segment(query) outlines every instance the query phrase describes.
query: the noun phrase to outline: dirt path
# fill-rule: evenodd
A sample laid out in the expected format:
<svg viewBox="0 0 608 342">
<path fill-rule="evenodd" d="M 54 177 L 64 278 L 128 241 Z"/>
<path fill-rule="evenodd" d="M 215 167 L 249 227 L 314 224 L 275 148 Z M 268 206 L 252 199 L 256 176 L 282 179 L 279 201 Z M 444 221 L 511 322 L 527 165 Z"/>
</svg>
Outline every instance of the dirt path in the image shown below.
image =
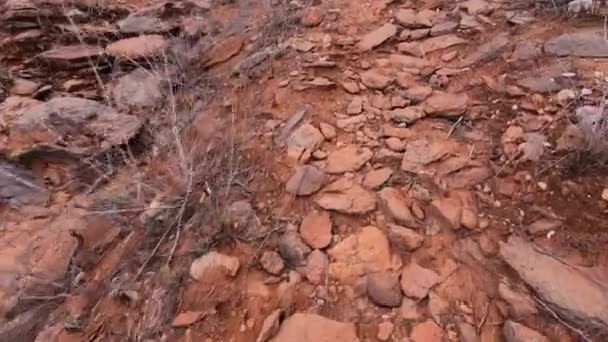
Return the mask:
<svg viewBox="0 0 608 342">
<path fill-rule="evenodd" d="M 574 19 L 549 7 L 472 0 L 456 3 L 444 1 L 316 1 L 309 3 L 195 0 L 163 3 L 29 3 L 8 1 L 2 4 L 1 124 L 0 197 L 3 206 L 0 236 L 0 341 L 388 341 L 443 342 L 604 341 L 608 330 L 606 227 L 605 114 L 599 106 L 605 98 L 608 45 L 603 38 L 601 17 L 583 13 Z"/>
</svg>

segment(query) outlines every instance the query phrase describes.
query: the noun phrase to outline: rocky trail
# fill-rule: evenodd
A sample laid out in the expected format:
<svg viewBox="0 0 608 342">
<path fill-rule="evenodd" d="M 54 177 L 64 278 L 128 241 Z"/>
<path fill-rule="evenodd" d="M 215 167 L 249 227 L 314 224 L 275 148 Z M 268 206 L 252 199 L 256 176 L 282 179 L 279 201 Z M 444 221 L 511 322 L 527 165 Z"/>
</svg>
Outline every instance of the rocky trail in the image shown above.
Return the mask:
<svg viewBox="0 0 608 342">
<path fill-rule="evenodd" d="M 606 341 L 608 337 L 608 168 L 608 115 L 604 108 L 608 85 L 608 46 L 602 2 L 442 1 L 249 0 L 107 1 L 0 0 L 0 216 L 0 341 L 231 341 L 284 342 L 341 341 L 482 342 Z"/>
</svg>

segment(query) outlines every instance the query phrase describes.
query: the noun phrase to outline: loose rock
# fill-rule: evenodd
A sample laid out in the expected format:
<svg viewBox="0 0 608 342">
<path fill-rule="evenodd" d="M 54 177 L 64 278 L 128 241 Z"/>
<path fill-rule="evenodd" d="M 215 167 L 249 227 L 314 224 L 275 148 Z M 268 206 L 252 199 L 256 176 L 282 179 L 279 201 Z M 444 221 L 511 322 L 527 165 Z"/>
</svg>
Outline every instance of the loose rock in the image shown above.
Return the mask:
<svg viewBox="0 0 608 342">
<path fill-rule="evenodd" d="M 354 145 L 349 145 L 333 152 L 328 157 L 328 161 L 325 170 L 327 173 L 334 174 L 356 171 L 363 167 L 371 158 L 373 154 L 370 149 L 353 146 Z"/>
<path fill-rule="evenodd" d="M 317 285 L 325 283 L 327 277 L 328 263 L 328 258 L 326 254 L 319 250 L 314 250 L 308 257 L 306 266 L 304 268 L 304 272 L 307 280 L 312 284 Z"/>
<path fill-rule="evenodd" d="M 442 117 L 456 117 L 464 114 L 468 107 L 470 101 L 468 95 L 464 94 L 458 94 L 435 92 L 431 97 L 427 98 L 423 105 L 427 114 Z"/>
<path fill-rule="evenodd" d="M 352 115 L 356 115 L 361 113 L 363 109 L 363 102 L 361 97 L 355 97 L 348 106 L 347 109 L 347 114 Z"/>
<path fill-rule="evenodd" d="M 432 22 L 425 15 L 421 15 L 415 11 L 411 9 L 400 9 L 395 15 L 396 21 L 401 25 L 407 28 L 423 28 L 432 26 Z"/>
<path fill-rule="evenodd" d="M 332 237 L 332 223 L 330 213 L 323 211 L 319 212 L 313 211 L 306 216 L 301 223 L 299 231 L 304 242 L 314 249 L 322 249 L 326 247 L 331 243 Z"/>
<path fill-rule="evenodd" d="M 289 266 L 293 267 L 304 266 L 306 263 L 306 257 L 313 251 L 301 240 L 300 235 L 293 231 L 287 231 L 281 238 L 279 242 L 279 252 L 285 260 Z"/>
<path fill-rule="evenodd" d="M 407 99 L 411 100 L 413 104 L 416 104 L 421 102 L 427 99 L 433 93 L 433 89 L 431 87 L 427 86 L 416 86 L 406 90 L 403 94 Z"/>
<path fill-rule="evenodd" d="M 424 236 L 415 232 L 414 230 L 401 226 L 392 224 L 388 224 L 388 236 L 392 246 L 394 246 L 396 251 L 404 251 L 409 252 L 413 251 L 417 249 L 421 246 L 424 241 Z"/>
<path fill-rule="evenodd" d="M 194 260 L 191 265 L 190 270 L 190 276 L 196 280 L 209 279 L 214 275 L 224 274 L 234 277 L 237 273 L 240 266 L 240 262 L 236 257 L 232 257 L 227 255 L 212 251 Z"/>
<path fill-rule="evenodd" d="M 390 115 L 393 120 L 400 123 L 412 124 L 420 119 L 424 118 L 426 115 L 425 111 L 422 107 L 418 106 L 412 106 L 404 108 L 398 108 L 392 111 L 391 111 Z"/>
<path fill-rule="evenodd" d="M 329 124 L 325 123 L 321 123 L 320 126 L 321 132 L 323 136 L 326 140 L 330 140 L 334 139 L 337 135 L 335 127 Z"/>
<path fill-rule="evenodd" d="M 367 293 L 369 297 L 375 304 L 386 307 L 397 307 L 401 305 L 402 295 L 400 285 L 397 277 L 387 272 L 375 272 L 369 274 L 366 276 L 367 286 Z"/>
<path fill-rule="evenodd" d="M 456 230 L 460 228 L 463 213 L 462 202 L 457 198 L 453 198 L 449 197 L 435 200 L 431 203 L 432 207 L 436 209 L 437 213 L 440 215 L 439 219 L 445 224 L 446 228 Z"/>
<path fill-rule="evenodd" d="M 326 174 L 315 167 L 311 165 L 305 165 L 298 168 L 290 178 L 286 184 L 286 191 L 291 194 L 301 196 L 311 195 L 319 190 L 326 184 L 328 179 Z"/>
<path fill-rule="evenodd" d="M 393 81 L 393 79 L 387 76 L 385 76 L 374 70 L 370 70 L 365 72 L 360 75 L 361 81 L 367 88 L 380 90 L 384 89 L 390 85 Z"/>
<path fill-rule="evenodd" d="M 405 197 L 399 190 L 391 187 L 385 187 L 378 193 L 381 201 L 382 207 L 386 214 L 398 223 L 413 226 L 417 226 L 417 223 L 410 210 L 407 199 Z"/>
<path fill-rule="evenodd" d="M 426 54 L 436 51 L 448 48 L 453 46 L 460 45 L 468 43 L 468 41 L 453 34 L 447 34 L 427 39 L 420 44 L 420 47 Z"/>
<path fill-rule="evenodd" d="M 397 26 L 388 23 L 375 30 L 369 33 L 363 37 L 359 43 L 359 49 L 363 51 L 367 51 L 372 49 L 380 45 L 387 40 L 392 37 L 396 35 L 397 31 Z"/>
<path fill-rule="evenodd" d="M 164 96 L 162 92 L 162 83 L 160 78 L 153 73 L 140 69 L 138 69 L 120 78 L 112 91 L 112 95 L 115 102 L 119 108 L 128 109 L 132 108 L 137 109 L 141 109 L 146 108 L 151 109 L 160 105 Z"/>
<path fill-rule="evenodd" d="M 283 342 L 287 341 L 294 342 L 359 342 L 356 332 L 356 326 L 352 323 L 344 323 L 336 321 L 314 314 L 296 313 L 284 321 L 275 337 L 270 340 L 272 342 Z"/>
<path fill-rule="evenodd" d="M 401 139 L 394 137 L 390 137 L 385 140 L 385 142 L 386 146 L 392 151 L 397 152 L 401 152 L 405 151 L 406 147 L 406 144 Z"/>
<path fill-rule="evenodd" d="M 285 267 L 284 262 L 279 253 L 275 251 L 265 251 L 260 258 L 260 263 L 263 269 L 267 272 L 273 275 L 277 275 L 281 274 Z"/>
<path fill-rule="evenodd" d="M 361 229 L 361 232 L 348 237 L 327 252 L 332 260 L 329 267 L 329 272 L 332 277 L 346 284 L 352 284 L 363 275 L 383 271 L 388 271 L 392 266 L 392 260 L 390 252 L 389 242 L 384 234 L 377 228 L 372 226 L 368 226 Z"/>
<path fill-rule="evenodd" d="M 544 50 L 555 55 L 560 57 L 564 56 L 583 57 L 608 57 L 608 47 L 605 43 L 602 33 L 587 31 L 583 32 L 567 33 L 549 40 L 544 44 Z"/>
<path fill-rule="evenodd" d="M 362 183 L 363 186 L 369 189 L 376 189 L 380 187 L 389 180 L 393 173 L 392 169 L 388 167 L 383 167 L 385 168 L 376 169 L 369 172 L 364 176 Z"/>
<path fill-rule="evenodd" d="M 18 79 L 13 80 L 13 84 L 9 92 L 11 95 L 24 96 L 31 96 L 37 91 L 40 86 L 41 85 L 37 83 L 26 79 L 16 78 Z"/>
<path fill-rule="evenodd" d="M 129 61 L 143 59 L 154 59 L 162 56 L 166 51 L 168 44 L 165 38 L 160 35 L 142 35 L 137 37 L 124 39 L 112 43 L 107 46 L 105 50 L 107 54 L 120 60 Z"/>
<path fill-rule="evenodd" d="M 305 9 L 302 17 L 301 22 L 304 26 L 311 27 L 318 26 L 324 20 L 325 16 L 325 11 L 320 7 L 316 6 L 312 6 Z"/>
<path fill-rule="evenodd" d="M 435 272 L 435 271 L 421 267 L 417 263 L 413 262 L 404 267 L 401 277 L 401 286 L 403 291 L 406 296 L 416 299 L 420 299 L 426 297 L 430 289 L 437 284 L 438 284 L 441 279 L 440 275 Z"/>
<path fill-rule="evenodd" d="M 203 65 L 205 68 L 209 68 L 227 61 L 238 54 L 239 54 L 244 44 L 244 37 L 237 35 L 227 38 L 214 45 L 205 55 Z"/>
<path fill-rule="evenodd" d="M 316 204 L 327 210 L 332 210 L 348 214 L 361 214 L 373 211 L 376 207 L 376 196 L 351 180 L 346 178 L 342 178 L 325 187 L 319 197 L 316 198 Z"/>
</svg>

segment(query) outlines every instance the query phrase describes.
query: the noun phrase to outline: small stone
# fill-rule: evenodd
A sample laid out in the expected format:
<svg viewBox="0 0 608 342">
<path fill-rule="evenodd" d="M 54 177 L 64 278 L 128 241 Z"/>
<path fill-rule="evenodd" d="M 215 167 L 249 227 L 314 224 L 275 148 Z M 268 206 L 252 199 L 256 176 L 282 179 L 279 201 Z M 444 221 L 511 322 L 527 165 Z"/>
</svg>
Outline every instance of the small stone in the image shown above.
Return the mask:
<svg viewBox="0 0 608 342">
<path fill-rule="evenodd" d="M 395 20 L 401 25 L 407 28 L 427 28 L 432 26 L 432 23 L 428 16 L 420 13 L 422 12 L 417 12 L 412 9 L 399 9 L 395 15 Z"/>
<path fill-rule="evenodd" d="M 312 211 L 303 220 L 300 226 L 299 232 L 304 242 L 314 249 L 322 249 L 326 247 L 331 243 L 332 237 L 332 221 L 329 212 L 323 211 L 320 212 Z"/>
<path fill-rule="evenodd" d="M 378 325 L 378 327 L 377 338 L 381 341 L 385 341 L 389 340 L 389 339 L 392 334 L 394 330 L 394 325 L 393 323 L 386 321 L 388 322 L 383 322 Z"/>
<path fill-rule="evenodd" d="M 72 92 L 80 90 L 92 84 L 91 81 L 82 79 L 70 79 L 63 83 L 62 88 L 67 92 Z"/>
<path fill-rule="evenodd" d="M 446 21 L 435 25 L 431 28 L 430 35 L 433 36 L 438 36 L 454 32 L 458 28 L 459 24 L 458 22 L 448 21 Z"/>
<path fill-rule="evenodd" d="M 380 190 L 379 195 L 383 209 L 387 215 L 398 223 L 406 225 L 418 225 L 410 210 L 407 199 L 405 197 L 397 188 L 387 187 Z"/>
<path fill-rule="evenodd" d="M 549 342 L 549 339 L 537 331 L 530 328 L 522 324 L 518 323 L 509 320 L 504 323 L 503 328 L 503 335 L 506 341 L 507 342 Z"/>
<path fill-rule="evenodd" d="M 24 79 L 18 78 L 13 80 L 13 84 L 9 92 L 11 95 L 22 96 L 31 96 L 37 91 L 40 86 L 38 83 Z"/>
<path fill-rule="evenodd" d="M 333 152 L 328 156 L 327 165 L 325 169 L 326 173 L 335 174 L 356 171 L 363 167 L 371 158 L 373 154 L 371 150 L 363 147 L 357 147 L 353 145 L 349 145 Z"/>
<path fill-rule="evenodd" d="M 304 268 L 305 275 L 307 280 L 312 284 L 317 285 L 325 283 L 327 276 L 328 266 L 329 262 L 326 254 L 319 250 L 314 250 L 308 257 L 306 266 Z"/>
<path fill-rule="evenodd" d="M 345 91 L 351 94 L 355 94 L 359 93 L 360 90 L 358 85 L 356 82 L 350 81 L 345 81 L 341 83 Z"/>
<path fill-rule="evenodd" d="M 152 59 L 163 56 L 168 46 L 167 40 L 162 35 L 141 35 L 136 37 L 123 39 L 112 43 L 107 46 L 105 51 L 109 55 L 118 59 L 128 61 L 148 58 Z"/>
<path fill-rule="evenodd" d="M 335 139 L 337 135 L 335 127 L 329 124 L 325 123 L 321 123 L 320 125 L 320 129 L 322 134 L 325 139 L 326 140 L 330 140 Z"/>
<path fill-rule="evenodd" d="M 556 102 L 562 107 L 567 107 L 570 102 L 576 98 L 576 95 L 574 91 L 570 89 L 564 89 L 560 91 L 559 91 L 555 97 Z"/>
<path fill-rule="evenodd" d="M 286 184 L 286 191 L 291 194 L 301 196 L 305 196 L 310 195 L 318 191 L 321 187 L 325 185 L 328 179 L 326 174 L 315 167 L 311 165 L 305 165 L 298 168 L 290 178 Z"/>
<path fill-rule="evenodd" d="M 387 76 L 385 76 L 374 70 L 371 70 L 364 72 L 360 75 L 361 77 L 361 82 L 367 87 L 371 89 L 383 90 L 390 85 L 393 81 L 393 79 Z"/>
<path fill-rule="evenodd" d="M 238 258 L 230 256 L 213 251 L 212 251 L 194 260 L 191 265 L 190 270 L 190 276 L 196 280 L 209 279 L 214 275 L 223 274 L 229 275 L 233 277 L 237 274 L 240 264 Z"/>
<path fill-rule="evenodd" d="M 342 177 L 324 188 L 320 195 L 315 199 L 315 203 L 324 209 L 349 214 L 363 214 L 371 211 L 375 209 L 377 204 L 375 194 L 367 190 L 361 186 L 355 183 L 350 178 Z"/>
<path fill-rule="evenodd" d="M 361 40 L 358 45 L 360 50 L 365 51 L 369 51 L 385 42 L 387 40 L 396 35 L 397 31 L 397 28 L 394 24 L 387 23 L 375 30 L 365 35 Z"/>
<path fill-rule="evenodd" d="M 355 115 L 360 114 L 363 110 L 363 101 L 361 97 L 355 97 L 348 106 L 347 109 L 347 114 L 351 115 Z"/>
<path fill-rule="evenodd" d="M 428 36 L 430 32 L 430 29 L 417 29 L 409 32 L 409 37 L 413 40 L 418 40 L 424 38 Z"/>
<path fill-rule="evenodd" d="M 403 108 L 407 106 L 411 103 L 411 101 L 400 96 L 394 96 L 392 97 L 391 98 L 391 109 L 398 108 Z"/>
<path fill-rule="evenodd" d="M 446 300 L 434 292 L 430 292 L 429 295 L 428 308 L 432 318 L 438 325 L 443 326 L 447 323 L 445 317 L 449 309 L 450 303 Z"/>
<path fill-rule="evenodd" d="M 367 275 L 366 277 L 367 289 L 367 293 L 372 302 L 378 305 L 386 307 L 397 307 L 401 305 L 402 295 L 398 277 L 395 276 L 387 272 L 375 272 Z"/>
<path fill-rule="evenodd" d="M 325 16 L 325 11 L 321 7 L 317 6 L 312 6 L 305 9 L 302 16 L 301 21 L 302 24 L 307 27 L 311 27 L 318 26 L 324 20 Z"/>
<path fill-rule="evenodd" d="M 463 322 L 458 322 L 457 325 L 458 335 L 460 339 L 461 342 L 481 342 L 481 338 L 480 337 L 477 333 L 474 327 L 470 324 Z"/>
<path fill-rule="evenodd" d="M 461 221 L 463 213 L 462 202 L 457 198 L 453 198 L 449 197 L 435 200 L 430 204 L 435 208 L 440 215 L 439 219 L 440 218 L 449 229 L 455 230 L 459 229 L 461 225 Z"/>
<path fill-rule="evenodd" d="M 602 192 L 601 197 L 604 201 L 608 201 L 608 188 L 605 188 Z"/>
<path fill-rule="evenodd" d="M 427 98 L 423 105 L 427 114 L 443 117 L 456 117 L 464 114 L 469 104 L 469 97 L 465 94 L 435 92 L 431 97 Z"/>
<path fill-rule="evenodd" d="M 481 234 L 478 239 L 478 241 L 480 248 L 481 252 L 487 257 L 491 257 L 495 256 L 498 252 L 498 247 L 499 249 L 498 243 L 490 238 L 487 234 Z M 481 225 L 480 223 L 480 227 L 481 229 Z"/>
<path fill-rule="evenodd" d="M 401 52 L 417 57 L 423 57 L 425 56 L 425 52 L 420 48 L 419 44 L 415 43 L 408 42 L 404 42 L 399 44 L 398 44 L 397 48 L 399 52 Z"/>
<path fill-rule="evenodd" d="M 414 326 L 410 335 L 411 342 L 441 342 L 444 334 L 442 329 L 436 323 L 431 320 L 424 321 L 426 322 L 419 323 Z"/>
<path fill-rule="evenodd" d="M 545 191 L 546 191 L 548 187 L 547 183 L 543 182 L 538 182 L 537 184 L 540 190 Z"/>
<path fill-rule="evenodd" d="M 306 261 L 306 257 L 310 254 L 312 250 L 304 243 L 300 237 L 300 235 L 293 231 L 287 231 L 281 238 L 279 242 L 279 251 L 281 255 L 285 260 L 289 266 L 296 267 L 305 265 Z"/>
<path fill-rule="evenodd" d="M 380 187 L 385 183 L 386 183 L 393 173 L 392 169 L 388 167 L 383 167 L 385 168 L 376 169 L 369 172 L 364 176 L 362 183 L 363 186 L 369 189 L 376 189 Z"/>
<path fill-rule="evenodd" d="M 266 342 L 271 338 L 278 332 L 280 325 L 281 321 L 281 317 L 284 313 L 282 309 L 277 309 L 270 314 L 270 315 L 266 317 L 262 324 L 260 331 L 256 340 L 256 342 Z"/>
<path fill-rule="evenodd" d="M 404 251 L 409 252 L 413 251 L 417 249 L 421 246 L 424 241 L 424 236 L 418 233 L 413 230 L 399 225 L 389 224 L 388 227 L 388 237 L 391 244 L 398 251 Z"/>
<path fill-rule="evenodd" d="M 262 255 L 260 259 L 260 263 L 263 269 L 267 272 L 273 275 L 277 275 L 281 274 L 285 267 L 284 262 L 279 253 L 275 251 L 265 251 Z"/>
<path fill-rule="evenodd" d="M 390 113 L 391 118 L 396 122 L 401 123 L 412 124 L 426 116 L 426 114 L 423 108 L 419 106 L 411 106 L 404 108 L 398 108 L 394 110 Z"/>
<path fill-rule="evenodd" d="M 423 208 L 416 202 L 414 202 L 411 207 L 412 213 L 416 218 L 420 220 L 424 220 L 425 218 L 425 213 Z"/>
<path fill-rule="evenodd" d="M 401 139 L 394 137 L 390 137 L 385 140 L 385 142 L 386 146 L 391 150 L 395 152 L 401 152 L 405 151 L 406 147 L 406 144 Z"/>
<path fill-rule="evenodd" d="M 179 313 L 172 322 L 171 327 L 186 327 L 191 325 L 203 318 L 205 316 L 205 312 L 197 311 L 187 311 Z"/>
<path fill-rule="evenodd" d="M 421 267 L 416 262 L 412 262 L 403 269 L 401 277 L 401 286 L 403 291 L 406 296 L 416 299 L 420 299 L 426 297 L 430 289 L 437 284 L 438 284 L 441 279 L 440 275 L 435 272 L 435 271 Z"/>
<path fill-rule="evenodd" d="M 323 342 L 329 341 L 334 342 L 352 342 L 359 341 L 356 332 L 356 327 L 354 323 L 346 323 L 335 321 L 325 317 L 316 314 L 296 313 L 283 321 L 278 332 L 269 342 L 310 342 L 314 341 Z"/>
<path fill-rule="evenodd" d="M 406 98 L 412 101 L 413 105 L 421 102 L 425 100 L 429 97 L 430 97 L 433 92 L 432 88 L 428 86 L 416 86 L 408 89 L 403 93 Z"/>
</svg>

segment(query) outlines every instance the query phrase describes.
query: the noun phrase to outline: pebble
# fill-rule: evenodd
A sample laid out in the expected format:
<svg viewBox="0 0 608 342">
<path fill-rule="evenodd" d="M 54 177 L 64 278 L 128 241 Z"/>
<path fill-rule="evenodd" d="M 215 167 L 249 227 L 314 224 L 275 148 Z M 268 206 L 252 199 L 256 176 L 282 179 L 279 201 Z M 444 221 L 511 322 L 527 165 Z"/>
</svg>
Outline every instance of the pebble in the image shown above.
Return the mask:
<svg viewBox="0 0 608 342">
<path fill-rule="evenodd" d="M 605 188 L 602 192 L 601 197 L 603 200 L 608 201 L 608 188 Z"/>
<path fill-rule="evenodd" d="M 548 186 L 547 183 L 543 182 L 538 182 L 537 184 L 539 188 L 543 191 L 547 190 Z"/>
<path fill-rule="evenodd" d="M 402 295 L 399 281 L 397 277 L 387 272 L 375 272 L 367 275 L 366 279 L 367 287 L 367 293 L 371 301 L 378 305 L 385 307 L 397 307 L 401 305 Z"/>
<path fill-rule="evenodd" d="M 267 272 L 273 275 L 278 275 L 284 270 L 285 266 L 284 262 L 279 253 L 275 251 L 265 251 L 260 259 L 260 263 L 263 269 Z"/>
<path fill-rule="evenodd" d="M 332 237 L 332 221 L 329 212 L 325 211 L 317 212 L 319 211 L 311 211 L 303 220 L 299 230 L 300 234 L 304 242 L 314 249 L 322 249 L 326 247 L 331 243 Z"/>
</svg>

